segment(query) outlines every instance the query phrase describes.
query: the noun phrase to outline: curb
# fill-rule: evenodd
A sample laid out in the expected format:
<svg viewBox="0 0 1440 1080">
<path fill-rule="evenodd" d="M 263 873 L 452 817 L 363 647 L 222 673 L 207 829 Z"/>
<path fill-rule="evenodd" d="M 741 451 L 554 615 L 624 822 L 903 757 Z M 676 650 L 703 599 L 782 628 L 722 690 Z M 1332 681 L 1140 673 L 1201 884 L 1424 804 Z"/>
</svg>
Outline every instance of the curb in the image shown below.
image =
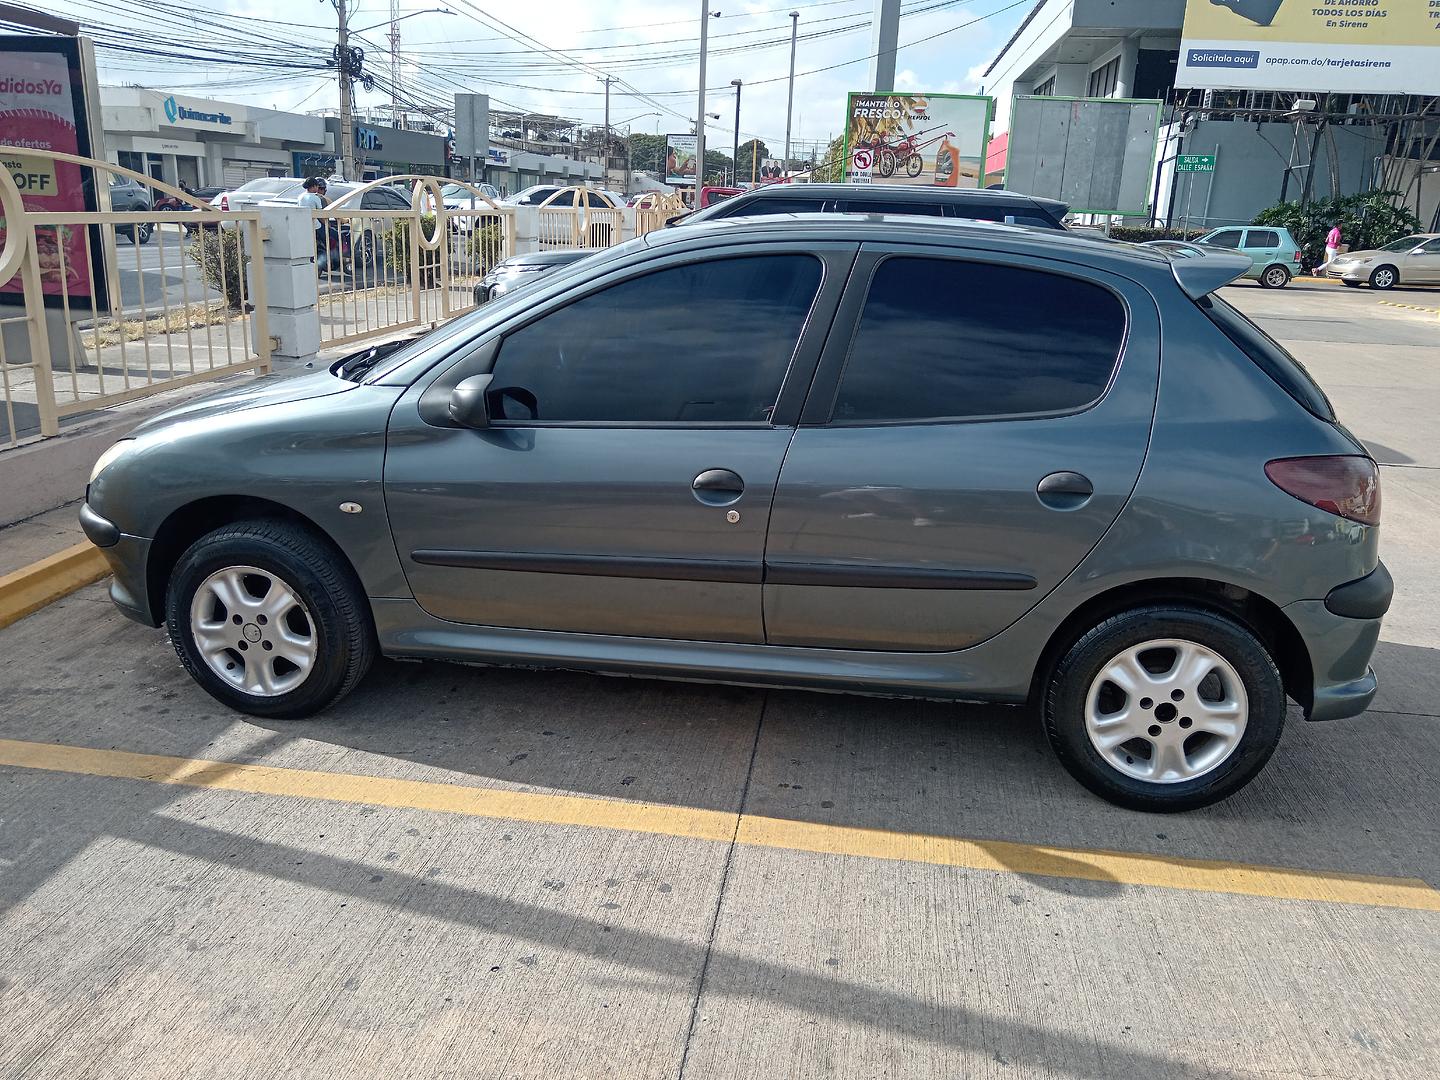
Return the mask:
<svg viewBox="0 0 1440 1080">
<path fill-rule="evenodd" d="M 79 589 L 109 575 L 109 566 L 101 550 L 86 541 L 0 577 L 0 628 L 4 628 Z"/>
</svg>

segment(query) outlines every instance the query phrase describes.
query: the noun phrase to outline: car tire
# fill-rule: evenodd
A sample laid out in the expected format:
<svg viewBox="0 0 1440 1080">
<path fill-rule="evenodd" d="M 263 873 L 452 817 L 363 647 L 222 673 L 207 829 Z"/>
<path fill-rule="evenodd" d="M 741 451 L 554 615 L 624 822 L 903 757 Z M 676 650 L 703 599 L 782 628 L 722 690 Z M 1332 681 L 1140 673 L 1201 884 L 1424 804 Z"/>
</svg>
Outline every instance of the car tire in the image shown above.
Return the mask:
<svg viewBox="0 0 1440 1080">
<path fill-rule="evenodd" d="M 1253 630 L 1227 616 L 1199 608 L 1166 605 L 1139 608 L 1110 617 L 1079 638 L 1057 663 L 1046 687 L 1043 710 L 1046 735 L 1061 764 L 1087 789 L 1118 806 L 1149 812 L 1184 812 L 1221 801 L 1245 786 L 1261 771 L 1278 743 L 1285 719 L 1286 698 L 1281 677 L 1265 645 Z"/>
<path fill-rule="evenodd" d="M 1394 266 L 1384 265 L 1376 268 L 1372 273 L 1369 282 L 1372 287 L 1378 290 L 1387 291 L 1394 288 L 1399 282 L 1399 272 Z"/>
<path fill-rule="evenodd" d="M 1266 268 L 1262 273 L 1259 279 L 1262 287 L 1273 289 L 1281 289 L 1287 286 L 1291 280 L 1291 275 L 1287 267 L 1278 264 L 1274 264 Z"/>
<path fill-rule="evenodd" d="M 137 245 L 143 245 L 148 243 L 151 238 L 154 227 L 148 223 L 141 223 L 136 227 L 136 231 L 132 234 L 134 241 Z"/>
<path fill-rule="evenodd" d="M 166 597 L 167 626 L 172 644 L 188 673 L 214 698 L 237 711 L 273 719 L 293 719 L 314 715 L 338 701 L 354 687 L 369 668 L 377 651 L 369 609 L 360 583 L 338 552 L 308 529 L 285 521 L 255 520 L 223 526 L 201 537 L 182 554 L 172 573 Z"/>
</svg>

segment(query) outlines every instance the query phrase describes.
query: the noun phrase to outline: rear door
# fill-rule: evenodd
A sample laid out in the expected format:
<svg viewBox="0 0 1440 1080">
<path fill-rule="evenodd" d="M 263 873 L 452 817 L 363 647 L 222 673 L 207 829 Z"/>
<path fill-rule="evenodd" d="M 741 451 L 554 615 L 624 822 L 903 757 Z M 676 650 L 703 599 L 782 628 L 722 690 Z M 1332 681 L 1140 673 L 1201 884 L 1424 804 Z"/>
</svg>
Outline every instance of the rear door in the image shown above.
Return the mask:
<svg viewBox="0 0 1440 1080">
<path fill-rule="evenodd" d="M 1281 252 L 1281 238 L 1279 232 L 1273 229 L 1261 229 L 1253 228 L 1247 230 L 1242 247 L 1242 252 L 1251 258 L 1254 270 L 1261 271 L 1278 262 L 1284 263 L 1288 260 Z"/>
<path fill-rule="evenodd" d="M 946 651 L 971 646 L 1003 630 L 1038 602 L 1077 566 L 1115 520 L 1137 481 L 1147 447 L 1158 383 L 1160 322 L 1152 298 L 1135 282 L 1063 263 L 939 249 L 873 250 L 867 244 L 856 266 L 780 478 L 766 553 L 765 617 L 768 643 L 885 650 Z"/>
</svg>

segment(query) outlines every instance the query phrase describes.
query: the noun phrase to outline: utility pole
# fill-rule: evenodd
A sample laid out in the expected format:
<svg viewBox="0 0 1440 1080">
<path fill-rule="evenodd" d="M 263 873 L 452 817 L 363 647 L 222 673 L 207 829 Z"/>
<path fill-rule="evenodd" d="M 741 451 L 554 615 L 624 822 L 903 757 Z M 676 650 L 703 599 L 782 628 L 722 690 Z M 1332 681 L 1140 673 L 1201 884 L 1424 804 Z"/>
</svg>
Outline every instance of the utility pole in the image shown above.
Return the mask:
<svg viewBox="0 0 1440 1080">
<path fill-rule="evenodd" d="M 791 121 L 793 106 L 796 51 L 799 11 L 793 11 L 788 14 L 792 21 L 792 32 L 790 58 L 789 79 L 787 97 L 787 115 L 784 154 L 785 163 L 783 168 L 788 172 L 791 153 Z"/>
<path fill-rule="evenodd" d="M 871 75 L 872 90 L 876 93 L 886 93 L 893 90 L 898 46 L 898 29 L 901 0 L 875 0 L 872 18 Z"/>
<path fill-rule="evenodd" d="M 730 84 L 735 87 L 735 121 L 731 171 L 732 183 L 737 187 L 739 182 L 738 169 L 738 154 L 742 79 L 733 79 Z"/>
<path fill-rule="evenodd" d="M 400 94 L 401 66 L 399 54 L 400 34 L 398 26 L 401 17 L 399 0 L 390 0 L 390 27 L 388 37 L 391 60 L 392 116 L 392 129 L 402 129 Z"/>
<path fill-rule="evenodd" d="M 604 117 L 604 145 L 602 155 L 602 175 L 604 179 L 604 186 L 609 188 L 609 164 L 611 153 L 610 96 L 610 86 L 613 79 L 607 75 L 604 79 L 605 94 Z"/>
<path fill-rule="evenodd" d="M 706 104 L 706 72 L 709 12 L 708 7 L 710 0 L 701 0 L 700 37 L 697 120 L 696 125 L 696 179 L 694 209 L 700 209 L 700 190 L 703 185 L 706 147 L 705 128 Z"/>
<path fill-rule="evenodd" d="M 355 174 L 355 141 L 353 125 L 353 79 L 359 77 L 369 85 L 369 78 L 362 74 L 364 51 L 350 46 L 349 39 L 347 0 L 329 0 L 336 9 L 338 24 L 338 41 L 328 65 L 336 68 L 339 82 L 339 141 L 338 156 L 342 179 L 352 180 Z"/>
<path fill-rule="evenodd" d="M 758 138 L 752 140 L 752 188 L 757 182 Z"/>
</svg>

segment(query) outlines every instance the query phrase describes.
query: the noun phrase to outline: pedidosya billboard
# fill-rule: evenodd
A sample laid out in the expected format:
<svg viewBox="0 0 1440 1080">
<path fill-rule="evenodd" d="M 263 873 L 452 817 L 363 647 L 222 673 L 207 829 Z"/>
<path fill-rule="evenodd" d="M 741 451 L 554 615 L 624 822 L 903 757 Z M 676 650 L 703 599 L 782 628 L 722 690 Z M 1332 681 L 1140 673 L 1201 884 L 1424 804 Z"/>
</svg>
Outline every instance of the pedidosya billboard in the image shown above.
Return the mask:
<svg viewBox="0 0 1440 1080">
<path fill-rule="evenodd" d="M 1432 0 L 1188 0 L 1176 82 L 1179 87 L 1255 89 L 1303 92 L 1440 94 L 1440 6 Z"/>
<path fill-rule="evenodd" d="M 993 107 L 992 98 L 966 95 L 920 95 L 858 92 L 849 94 L 845 135 L 845 179 L 851 182 L 893 184 L 933 184 L 941 186 L 971 188 L 984 186 L 983 171 Z"/>
</svg>

